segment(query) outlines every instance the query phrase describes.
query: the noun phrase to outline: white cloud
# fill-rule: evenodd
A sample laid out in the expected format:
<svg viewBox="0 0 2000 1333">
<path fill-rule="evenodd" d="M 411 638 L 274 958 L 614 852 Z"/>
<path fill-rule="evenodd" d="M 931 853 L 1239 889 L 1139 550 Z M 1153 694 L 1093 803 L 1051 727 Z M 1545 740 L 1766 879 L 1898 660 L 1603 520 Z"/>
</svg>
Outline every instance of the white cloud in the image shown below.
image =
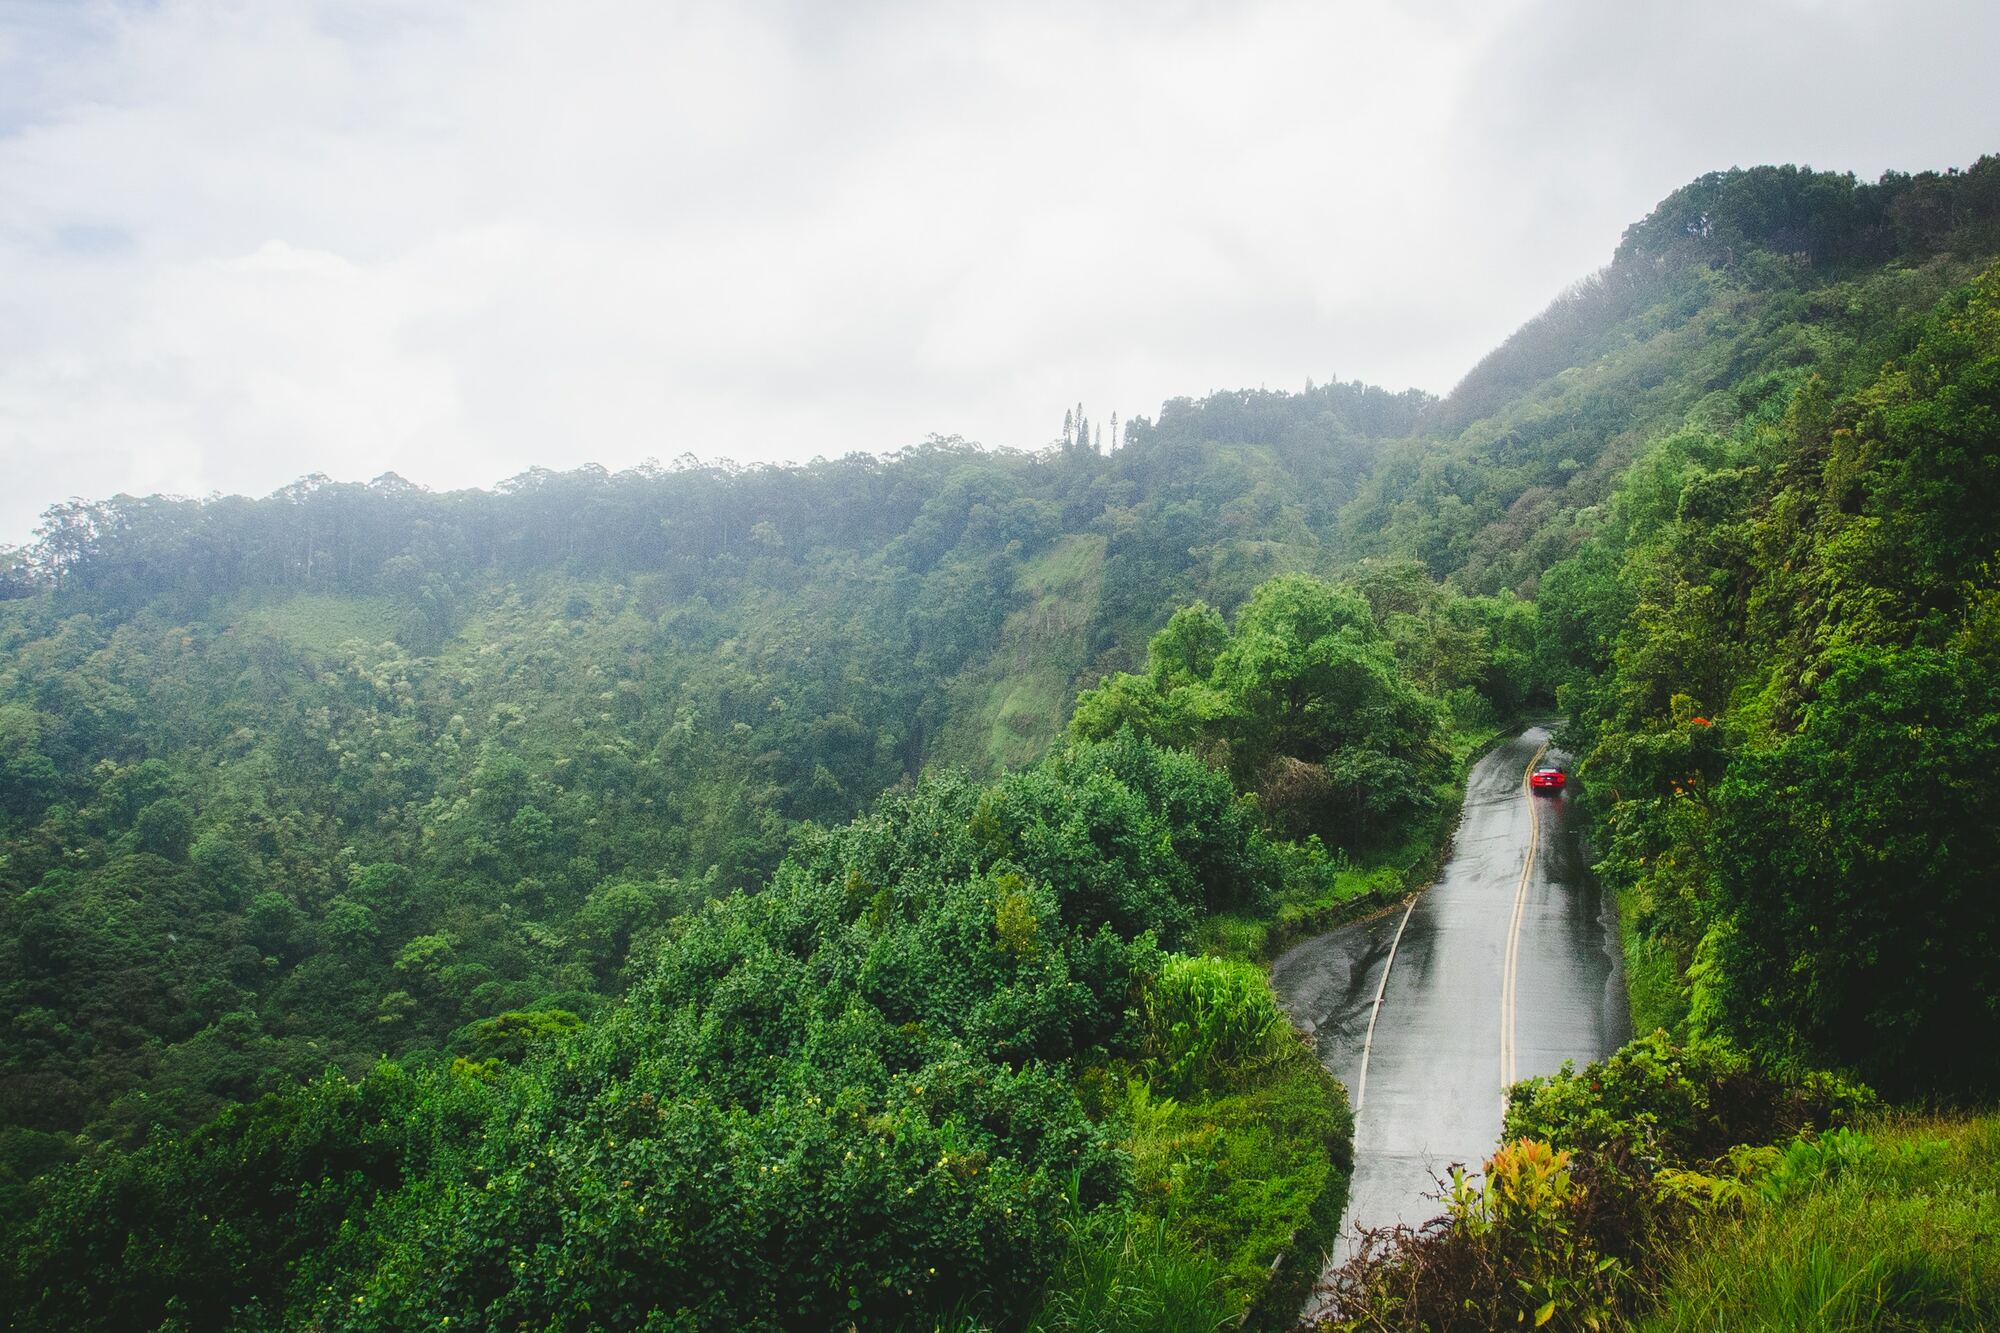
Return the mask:
<svg viewBox="0 0 2000 1333">
<path fill-rule="evenodd" d="M 1566 282 L 1604 261 L 1623 226 L 1699 170 L 1768 159 L 1874 172 L 1959 164 L 2000 143 L 1982 68 L 2000 23 L 1988 5 L 1454 3 L 1364 6 L 1265 0 L 1245 5 L 661 4 L 637 0 L 330 3 L 198 0 L 93 5 L 0 0 L 0 401 L 0 540 L 24 537 L 40 508 L 75 493 L 267 491 L 311 470 L 357 480 L 390 468 L 432 486 L 486 484 L 531 465 L 623 464 L 685 452 L 762 459 L 897 448 L 934 430 L 1027 447 L 1047 440 L 1067 402 L 1130 415 L 1175 394 L 1341 375 L 1440 390 Z"/>
</svg>

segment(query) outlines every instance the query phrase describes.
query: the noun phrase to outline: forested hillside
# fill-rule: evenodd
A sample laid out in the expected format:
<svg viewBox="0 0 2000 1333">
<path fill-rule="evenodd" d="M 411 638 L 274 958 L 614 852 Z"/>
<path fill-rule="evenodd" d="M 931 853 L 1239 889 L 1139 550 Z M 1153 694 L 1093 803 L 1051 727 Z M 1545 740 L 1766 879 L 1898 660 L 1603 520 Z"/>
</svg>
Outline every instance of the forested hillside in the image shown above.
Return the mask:
<svg viewBox="0 0 2000 1333">
<path fill-rule="evenodd" d="M 1410 430 L 1425 399 L 1350 386 L 1172 404 L 1109 458 L 1072 445 L 1025 456 L 938 442 L 896 456 L 777 468 L 528 475 L 493 494 L 431 495 L 386 479 L 364 487 L 309 481 L 262 501 L 117 500 L 56 508 L 30 560 L 32 594 L 0 603 L 0 1009 L 8 1026 L 0 1106 L 13 1178 L 75 1150 L 66 1135 L 127 1144 L 333 1064 L 356 1073 L 381 1054 L 443 1049 L 465 1026 L 524 1008 L 590 1013 L 673 918 L 712 896 L 762 884 L 807 820 L 837 825 L 933 763 L 989 772 L 1037 759 L 1062 730 L 1076 684 L 1141 659 L 1146 638 L 1174 607 L 1200 596 L 1228 608 L 1271 572 L 1326 565 L 1323 536 L 1384 435 Z M 1449 668 L 1467 686 L 1483 671 L 1482 643 L 1462 641 Z"/>
<path fill-rule="evenodd" d="M 1409 553 L 1471 592 L 1509 587 L 1532 597 L 1542 571 L 1572 552 L 1628 467 L 1662 435 L 1686 426 L 1727 432 L 1757 403 L 1807 368 L 1834 384 L 1872 375 L 1907 342 L 1908 325 L 2000 251 L 2000 158 L 1985 157 L 1964 172 L 1885 175 L 1877 184 L 1793 167 L 1714 172 L 1682 188 L 1626 231 L 1611 265 L 1579 282 L 1475 367 L 1446 399 L 1429 410 L 1416 437 L 1389 448 L 1340 518 L 1345 554 Z"/>
<path fill-rule="evenodd" d="M 1172 1220 L 1162 1262 L 1196 1267 L 1195 1291 L 1220 1315 L 1260 1294 L 1268 1263 L 1294 1230 L 1328 1231 L 1344 1197 L 1345 1113 L 1253 968 L 1167 954 L 1207 911 L 1266 903 L 1281 889 L 1285 864 L 1223 778 L 1195 760 L 1129 739 L 1074 751 L 985 790 L 954 778 L 929 779 L 870 818 L 805 839 L 762 892 L 712 901 L 672 923 L 656 964 L 620 1004 L 544 1058 L 498 1041 L 451 1065 L 379 1066 L 356 1086 L 338 1076 L 227 1114 L 198 1135 L 66 1175 L 8 1260 L 15 1314 L 48 1327 L 152 1327 L 161 1322 L 400 1329 L 478 1314 L 480 1323 L 627 1326 L 746 1327 L 1034 1312 L 1058 1263 L 1144 1267 L 1121 1252 Z"/>
<path fill-rule="evenodd" d="M 0 561 L 0 1212 L 9 1222 L 8 1294 L 23 1326 L 211 1325 L 403 1327 L 473 1310 L 482 1322 L 641 1327 L 656 1304 L 683 1327 L 904 1318 L 1076 1328 L 1110 1291 L 1282 1315 L 1269 1264 L 1322 1233 L 1344 1192 L 1345 1113 L 1241 963 L 1279 930 L 1400 882 L 1450 810 L 1455 769 L 1483 727 L 1559 703 L 1624 921 L 1637 1017 L 1792 1075 L 1833 1066 L 1897 1094 L 1989 1098 L 2000 1081 L 1996 937 L 2000 510 L 2000 158 L 1959 173 L 1856 181 L 1787 167 L 1704 176 L 1628 231 L 1610 266 L 1564 295 L 1441 399 L 1350 384 L 1173 401 L 1100 454 L 1082 424 L 1036 454 L 938 440 L 880 459 L 527 474 L 487 494 L 308 480 L 264 500 L 120 498 L 54 508 L 35 546 Z"/>
<path fill-rule="evenodd" d="M 1392 838 L 1432 839 L 1464 741 L 1453 716 L 1497 706 L 1479 691 L 1429 692 L 1448 670 L 1479 670 L 1474 635 L 1424 635 L 1468 604 L 1399 566 L 1357 588 L 1295 574 L 1267 581 L 1226 621 L 1203 605 L 1180 615 L 1148 645 L 1149 662 L 1183 662 L 1189 624 L 1201 626 L 1213 743 L 1236 743 L 1242 763 L 1224 767 L 1125 725 L 1099 740 L 1087 724 L 1042 762 L 987 785 L 933 773 L 842 828 L 803 827 L 777 871 L 751 893 L 634 902 L 629 989 L 584 1007 L 517 1009 L 470 1022 L 441 1052 L 419 1041 L 352 1080 L 337 1069 L 226 1110 L 196 1131 L 125 1149 L 16 1128 L 15 1145 L 81 1152 L 85 1159 L 16 1188 L 3 1295 L 27 1326 L 404 1327 L 472 1314 L 477 1322 L 730 1327 L 868 1322 L 1069 1329 L 1283 1322 L 1314 1274 L 1346 1199 L 1351 1134 L 1342 1095 L 1281 1013 L 1261 971 L 1239 958 L 1184 952 L 1200 945 L 1255 955 L 1260 927 L 1401 893 Z M 381 940 L 321 937 L 316 955 L 355 970 L 379 964 Z M 1406 808 L 1401 825 L 1349 800 L 1355 773 L 1399 777 L 1380 797 Z M 463 947 L 434 931 L 402 945 L 393 966 L 408 975 Z M 1333 719 L 1386 701 L 1411 728 L 1342 728 Z M 279 1011 L 281 1021 L 339 1028 L 342 1012 Z"/>
<path fill-rule="evenodd" d="M 1484 364 L 1434 416 L 1442 421 L 1558 344 L 1604 349 L 1598 360 L 1557 374 L 1494 420 L 1542 423 L 1540 440 L 1591 397 L 1624 405 L 1631 424 L 1597 457 L 1619 467 L 1601 501 L 1563 509 L 1523 492 L 1519 551 L 1536 551 L 1540 677 L 1557 683 L 1599 830 L 1600 871 L 1620 890 L 1636 1018 L 1698 1037 L 1728 1037 L 1791 1063 L 1854 1070 L 1898 1093 L 1990 1094 L 1999 1083 L 2000 993 L 1992 964 L 2000 919 L 1987 885 L 2000 881 L 2000 789 L 1990 780 L 2000 731 L 1991 620 L 2000 549 L 2000 340 L 1993 259 L 2000 251 L 2000 160 L 1985 158 L 1967 173 L 1854 186 L 1832 177 L 1774 169 L 1703 178 L 1630 230 L 1601 283 L 1559 305 Z M 1702 297 L 1597 330 L 1587 312 L 1650 281 Z M 1472 554 L 1458 576 L 1475 583 L 1506 566 Z"/>
<path fill-rule="evenodd" d="M 1742 1041 L 1804 1062 L 1856 1069 L 1896 1093 L 1989 1093 L 2000 1085 L 2000 783 L 2000 341 L 2000 265 L 1951 293 L 1904 332 L 1910 347 L 1852 389 L 1809 371 L 1746 402 L 1745 419 L 1728 431 L 1689 427 L 1657 443 L 1629 478 L 1585 550 L 1547 575 L 1542 604 L 1553 646 L 1577 668 L 1564 693 L 1606 833 L 1603 870 L 1622 892 L 1643 1019 Z"/>
</svg>

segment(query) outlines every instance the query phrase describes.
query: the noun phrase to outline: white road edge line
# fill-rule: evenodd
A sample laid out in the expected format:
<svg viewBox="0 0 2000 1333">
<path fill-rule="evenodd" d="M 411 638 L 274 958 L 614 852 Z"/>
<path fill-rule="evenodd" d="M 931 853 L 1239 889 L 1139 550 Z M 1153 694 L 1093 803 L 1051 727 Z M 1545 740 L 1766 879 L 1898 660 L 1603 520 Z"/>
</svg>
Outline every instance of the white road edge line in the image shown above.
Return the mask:
<svg viewBox="0 0 2000 1333">
<path fill-rule="evenodd" d="M 1373 1003 L 1370 1020 L 1365 1036 L 1354 1103 L 1352 1111 L 1357 1118 L 1365 1099 L 1373 1036 L 1385 996 L 1386 986 L 1401 939 L 1420 893 L 1412 894 L 1392 943 Z"/>
</svg>

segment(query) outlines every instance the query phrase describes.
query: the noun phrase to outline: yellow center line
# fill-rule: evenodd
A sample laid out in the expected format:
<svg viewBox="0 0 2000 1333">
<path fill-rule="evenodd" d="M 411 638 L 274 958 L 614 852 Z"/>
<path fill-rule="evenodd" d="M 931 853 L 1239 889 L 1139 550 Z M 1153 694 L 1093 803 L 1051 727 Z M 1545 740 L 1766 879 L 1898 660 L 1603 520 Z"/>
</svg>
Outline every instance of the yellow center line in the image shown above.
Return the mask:
<svg viewBox="0 0 2000 1333">
<path fill-rule="evenodd" d="M 1539 840 L 1539 813 L 1533 801 L 1532 774 L 1551 743 L 1546 740 L 1530 759 L 1524 772 L 1522 790 L 1529 799 L 1530 837 L 1513 904 L 1503 962 L 1500 1011 L 1500 1072 L 1502 1107 L 1504 1115 L 1507 1089 L 1516 1081 L 1515 1027 L 1516 1023 L 1516 987 L 1519 959 L 1519 935 Z"/>
</svg>

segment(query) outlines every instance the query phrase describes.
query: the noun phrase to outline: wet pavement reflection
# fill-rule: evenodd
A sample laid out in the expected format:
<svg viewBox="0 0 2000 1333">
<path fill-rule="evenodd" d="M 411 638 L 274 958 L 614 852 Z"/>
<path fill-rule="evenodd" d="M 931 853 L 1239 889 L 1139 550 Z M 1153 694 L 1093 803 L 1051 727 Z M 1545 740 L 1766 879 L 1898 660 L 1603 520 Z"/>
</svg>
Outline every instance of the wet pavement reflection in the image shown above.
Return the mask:
<svg viewBox="0 0 2000 1333">
<path fill-rule="evenodd" d="M 1353 1188 L 1336 1260 L 1349 1252 L 1358 1228 L 1421 1223 L 1439 1212 L 1436 1181 L 1456 1162 L 1475 1168 L 1496 1146 L 1501 1128 L 1503 1074 L 1522 1078 L 1608 1055 L 1630 1036 L 1613 900 L 1591 877 L 1567 793 L 1529 795 L 1525 770 L 1549 742 L 1549 728 L 1536 725 L 1482 757 L 1469 777 L 1462 820 L 1448 860 L 1435 883 L 1407 910 L 1357 923 L 1299 945 L 1273 963 L 1272 983 L 1297 1025 L 1316 1035 L 1321 1059 L 1358 1100 Z M 1381 1003 L 1371 1042 L 1367 1031 L 1379 987 Z M 1565 762 L 1551 749 L 1541 764 Z"/>
</svg>

